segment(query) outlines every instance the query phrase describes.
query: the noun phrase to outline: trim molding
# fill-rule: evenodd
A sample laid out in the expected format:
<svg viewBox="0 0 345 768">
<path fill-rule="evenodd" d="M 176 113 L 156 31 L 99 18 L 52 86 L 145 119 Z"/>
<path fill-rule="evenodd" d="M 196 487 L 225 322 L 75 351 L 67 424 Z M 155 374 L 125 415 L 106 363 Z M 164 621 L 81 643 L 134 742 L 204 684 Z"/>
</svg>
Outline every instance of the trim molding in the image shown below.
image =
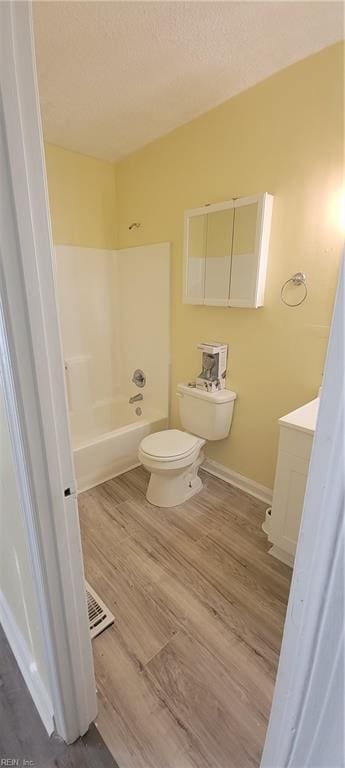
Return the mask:
<svg viewBox="0 0 345 768">
<path fill-rule="evenodd" d="M 202 467 L 205 471 L 242 490 L 262 501 L 270 505 L 272 504 L 273 490 L 262 485 L 253 480 L 242 475 L 215 461 L 211 459 L 207 458 L 203 462 Z"/>
<path fill-rule="evenodd" d="M 314 438 L 296 554 L 271 713 L 265 744 L 261 760 L 261 768 L 276 766 L 301 766 L 307 768 L 345 765 L 344 732 L 344 562 L 345 540 L 344 517 L 344 438 L 345 403 L 343 383 L 345 339 L 344 330 L 345 291 L 345 263 L 343 259 L 325 364 L 319 414 Z"/>
<path fill-rule="evenodd" d="M 270 555 L 274 557 L 287 565 L 292 568 L 294 567 L 294 555 L 290 554 L 274 544 L 268 551 Z"/>
<path fill-rule="evenodd" d="M 0 3 L 0 25 L 4 32 L 0 53 L 1 129 L 0 133 L 1 193 L 4 226 L 0 226 L 0 364 L 5 382 L 4 389 L 23 518 L 39 612 L 39 621 L 46 658 L 48 678 L 47 684 L 53 707 L 55 731 L 69 744 L 85 733 L 97 714 L 97 704 L 91 642 L 88 624 L 85 585 L 66 402 L 64 378 L 54 285 L 51 233 L 35 62 L 31 3 Z"/>
<path fill-rule="evenodd" d="M 34 658 L 31 653 L 17 624 L 4 594 L 0 589 L 0 621 L 23 678 L 42 721 L 47 731 L 49 736 L 55 731 L 54 724 L 52 703 L 45 685 L 40 675 Z"/>
</svg>

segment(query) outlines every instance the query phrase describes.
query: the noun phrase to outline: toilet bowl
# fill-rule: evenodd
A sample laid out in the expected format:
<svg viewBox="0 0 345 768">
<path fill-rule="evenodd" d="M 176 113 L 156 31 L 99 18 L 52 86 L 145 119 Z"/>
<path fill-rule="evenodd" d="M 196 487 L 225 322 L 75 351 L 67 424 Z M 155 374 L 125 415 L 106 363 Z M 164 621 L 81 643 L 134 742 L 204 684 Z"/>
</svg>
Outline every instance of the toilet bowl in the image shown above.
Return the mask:
<svg viewBox="0 0 345 768">
<path fill-rule="evenodd" d="M 202 486 L 202 480 L 197 476 L 198 469 L 203 460 L 202 446 L 207 442 L 203 439 L 179 430 L 172 429 L 158 432 L 148 436 L 142 440 L 139 450 L 139 460 L 151 474 L 146 496 L 149 502 L 159 507 L 171 507 L 181 504 L 200 490 Z"/>
<path fill-rule="evenodd" d="M 151 474 L 146 497 L 151 504 L 161 507 L 171 507 L 181 504 L 202 489 L 202 482 L 198 474 L 198 470 L 204 458 L 202 449 L 207 440 L 217 440 L 225 438 L 229 433 L 232 419 L 233 407 L 236 394 L 228 389 L 211 393 L 180 383 L 177 388 L 181 421 L 186 430 L 170 429 L 151 434 L 142 440 L 139 449 L 139 461 Z"/>
</svg>

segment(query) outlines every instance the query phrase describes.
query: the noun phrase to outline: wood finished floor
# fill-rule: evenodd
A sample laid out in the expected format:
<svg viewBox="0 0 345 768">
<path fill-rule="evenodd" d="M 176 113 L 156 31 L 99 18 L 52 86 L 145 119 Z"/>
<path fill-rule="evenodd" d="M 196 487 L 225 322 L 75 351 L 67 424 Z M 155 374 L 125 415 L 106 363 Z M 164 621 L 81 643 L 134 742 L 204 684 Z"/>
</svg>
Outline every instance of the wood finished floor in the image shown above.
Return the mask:
<svg viewBox="0 0 345 768">
<path fill-rule="evenodd" d="M 183 505 L 168 510 L 151 506 L 145 499 L 148 474 L 140 467 L 79 495 L 79 506 L 86 577 L 115 615 L 115 625 L 93 641 L 94 658 L 99 701 L 98 729 L 121 768 L 248 768 L 259 765 L 268 721 L 292 570 L 267 554 L 267 540 L 261 529 L 266 505 L 206 473 L 201 473 L 204 484 L 202 491 Z"/>
</svg>

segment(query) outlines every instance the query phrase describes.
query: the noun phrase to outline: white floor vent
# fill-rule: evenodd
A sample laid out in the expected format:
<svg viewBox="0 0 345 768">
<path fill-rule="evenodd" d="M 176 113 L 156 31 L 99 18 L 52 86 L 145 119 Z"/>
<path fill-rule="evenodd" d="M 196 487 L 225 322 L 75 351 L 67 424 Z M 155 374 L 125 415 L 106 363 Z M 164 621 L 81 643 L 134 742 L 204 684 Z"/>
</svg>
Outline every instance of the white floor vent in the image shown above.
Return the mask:
<svg viewBox="0 0 345 768">
<path fill-rule="evenodd" d="M 89 584 L 86 581 L 86 589 L 88 613 L 90 633 L 92 639 L 98 635 L 114 623 L 114 617 L 103 602 Z"/>
</svg>

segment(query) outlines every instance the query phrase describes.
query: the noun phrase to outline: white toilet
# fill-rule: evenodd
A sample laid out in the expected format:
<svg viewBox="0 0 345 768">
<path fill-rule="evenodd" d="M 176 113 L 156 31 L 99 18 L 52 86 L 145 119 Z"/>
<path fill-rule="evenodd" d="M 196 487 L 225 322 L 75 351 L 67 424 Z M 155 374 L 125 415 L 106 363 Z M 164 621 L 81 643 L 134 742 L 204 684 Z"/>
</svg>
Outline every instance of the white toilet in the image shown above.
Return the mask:
<svg viewBox="0 0 345 768">
<path fill-rule="evenodd" d="M 161 507 L 172 507 L 183 503 L 202 488 L 202 482 L 198 475 L 198 470 L 204 458 L 202 448 L 207 440 L 222 440 L 229 434 L 236 396 L 234 392 L 225 389 L 212 393 L 184 384 L 178 384 L 177 389 L 181 422 L 186 431 L 174 429 L 153 433 L 142 440 L 139 449 L 139 459 L 142 464 L 151 474 L 146 497 L 151 504 Z"/>
</svg>

